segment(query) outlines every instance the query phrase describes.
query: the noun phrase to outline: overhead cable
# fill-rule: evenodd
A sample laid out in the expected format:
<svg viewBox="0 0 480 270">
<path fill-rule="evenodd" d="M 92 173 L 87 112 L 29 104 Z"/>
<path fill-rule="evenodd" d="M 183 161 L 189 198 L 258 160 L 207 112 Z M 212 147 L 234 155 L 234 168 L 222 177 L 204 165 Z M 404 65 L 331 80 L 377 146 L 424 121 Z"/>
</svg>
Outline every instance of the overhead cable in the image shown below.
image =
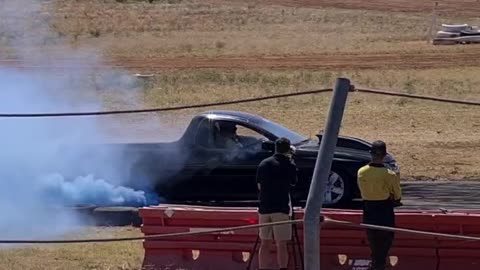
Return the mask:
<svg viewBox="0 0 480 270">
<path fill-rule="evenodd" d="M 107 115 L 129 114 L 174 111 L 189 109 L 210 107 L 228 105 L 254 102 L 266 100 L 290 97 L 323 93 L 332 91 L 331 87 L 323 89 L 311 90 L 293 92 L 289 93 L 250 98 L 216 102 L 176 106 L 145 109 L 116 110 L 102 111 L 72 112 L 46 113 L 0 113 L 0 117 L 6 118 L 7 117 L 17 118 L 28 117 L 32 118 L 39 117 L 55 117 L 78 116 Z M 437 97 L 424 95 L 420 95 L 389 91 L 366 88 L 355 88 L 354 91 L 364 93 L 403 97 L 415 99 L 427 100 L 441 102 L 474 106 L 480 106 L 480 101 L 471 101 Z"/>
<path fill-rule="evenodd" d="M 366 93 L 377 94 L 381 95 L 394 96 L 410 98 L 417 99 L 428 100 L 433 101 L 450 103 L 455 104 L 469 105 L 480 106 L 480 101 L 472 101 L 462 100 L 447 98 L 436 97 L 434 96 L 420 95 L 412 94 L 397 92 L 381 90 L 368 88 L 357 88 L 356 91 Z"/>
<path fill-rule="evenodd" d="M 298 223 L 303 223 L 303 219 L 298 219 L 294 220 L 247 225 L 242 226 L 228 227 L 217 229 L 207 229 L 199 231 L 182 232 L 150 235 L 135 237 L 111 238 L 80 239 L 64 240 L 0 240 L 0 244 L 62 244 L 85 243 L 119 242 L 124 241 L 155 240 L 177 237 L 201 235 L 219 233 L 232 233 L 239 230 L 253 229 L 270 226 L 275 226 Z M 383 226 L 339 220 L 331 219 L 326 216 L 321 216 L 324 223 L 329 223 L 359 228 L 373 229 L 418 235 L 429 236 L 439 238 L 446 238 L 459 240 L 480 241 L 480 237 L 461 235 L 441 233 L 393 227 Z"/>
<path fill-rule="evenodd" d="M 300 219 L 292 220 L 275 222 L 260 224 L 256 224 L 232 227 L 228 227 L 217 229 L 209 229 L 198 231 L 172 233 L 149 235 L 137 237 L 108 238 L 83 239 L 61 240 L 0 240 L 0 244 L 60 244 L 83 243 L 90 243 L 113 242 L 131 241 L 148 240 L 162 239 L 167 238 L 187 236 L 196 235 L 201 235 L 215 233 L 226 233 L 239 230 L 253 229 L 263 227 L 272 226 L 276 226 L 288 224 L 299 223 L 304 221 Z"/>
<path fill-rule="evenodd" d="M 200 108 L 217 106 L 255 102 L 265 100 L 296 96 L 316 94 L 326 92 L 332 91 L 331 87 L 326 89 L 322 89 L 305 91 L 259 97 L 216 102 L 199 104 L 187 105 L 183 105 L 171 107 L 144 109 L 120 110 L 102 111 L 80 112 L 51 113 L 0 113 L 0 117 L 52 117 L 75 116 L 104 115 L 129 114 L 139 113 L 158 112 L 172 111 L 188 109 Z"/>
</svg>

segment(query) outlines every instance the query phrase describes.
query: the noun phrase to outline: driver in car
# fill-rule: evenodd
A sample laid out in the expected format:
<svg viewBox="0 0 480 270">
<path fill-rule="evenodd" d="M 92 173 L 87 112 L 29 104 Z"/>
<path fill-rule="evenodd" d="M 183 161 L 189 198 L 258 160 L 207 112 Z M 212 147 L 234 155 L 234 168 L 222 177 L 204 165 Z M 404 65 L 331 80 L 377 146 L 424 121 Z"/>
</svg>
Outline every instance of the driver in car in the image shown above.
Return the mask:
<svg viewBox="0 0 480 270">
<path fill-rule="evenodd" d="M 230 149 L 243 147 L 243 145 L 239 142 L 237 133 L 236 132 L 237 129 L 235 124 L 233 123 L 219 121 L 215 123 L 216 132 L 215 141 L 216 146 L 222 148 Z"/>
</svg>

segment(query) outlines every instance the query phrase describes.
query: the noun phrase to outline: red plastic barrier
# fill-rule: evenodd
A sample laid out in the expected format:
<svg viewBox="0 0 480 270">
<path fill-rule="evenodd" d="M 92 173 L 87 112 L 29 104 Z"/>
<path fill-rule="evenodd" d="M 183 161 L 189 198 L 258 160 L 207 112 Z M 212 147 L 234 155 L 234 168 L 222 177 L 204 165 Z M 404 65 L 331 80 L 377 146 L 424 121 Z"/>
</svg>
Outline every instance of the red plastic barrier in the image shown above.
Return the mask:
<svg viewBox="0 0 480 270">
<path fill-rule="evenodd" d="M 323 269 L 335 270 L 346 269 L 367 269 L 366 267 L 370 260 L 370 251 L 367 246 L 361 247 L 335 246 L 329 246 L 325 247 L 321 246 L 321 265 Z M 393 269 L 409 269 L 413 270 L 417 269 L 428 270 L 433 270 L 437 269 L 437 262 L 435 249 L 429 248 L 394 248 L 391 251 L 387 260 L 387 264 Z"/>
<path fill-rule="evenodd" d="M 179 237 L 144 241 L 145 250 L 144 269 L 175 269 L 171 266 L 187 269 L 245 269 L 249 259 L 254 256 L 251 269 L 256 269 L 257 263 L 258 245 L 255 253 L 251 253 L 258 234 L 258 229 L 243 230 L 199 235 L 190 235 Z M 432 236 L 397 233 L 388 261 L 392 269 L 405 270 L 445 270 L 455 266 L 460 269 L 479 269 L 480 242 L 466 242 L 462 240 L 445 239 Z M 142 232 L 146 235 L 198 231 L 206 229 L 222 228 L 254 224 L 258 223 L 257 209 L 248 207 L 236 208 L 206 207 L 175 205 L 162 205 L 140 209 L 140 214 L 143 220 Z M 320 252 L 322 267 L 329 270 L 362 269 L 368 264 L 370 255 L 365 229 L 330 223 L 325 223 L 322 227 Z M 396 223 L 399 228 L 445 233 L 480 235 L 480 214 L 475 212 L 443 214 L 439 211 L 410 211 L 396 212 Z M 360 223 L 362 219 L 362 212 L 357 210 L 345 210 L 326 209 L 321 213 L 331 219 Z M 293 245 L 290 245 L 290 269 L 294 269 L 294 261 L 299 266 L 301 257 L 292 251 Z M 303 250 L 303 224 L 296 224 L 299 240 L 298 244 Z M 303 219 L 303 209 L 295 209 L 295 219 Z"/>
<path fill-rule="evenodd" d="M 370 252 L 365 230 L 353 227 L 347 227 L 344 225 L 327 223 L 323 227 L 320 235 L 321 239 L 321 260 L 322 266 L 326 269 L 338 270 L 343 269 L 366 269 L 370 260 Z M 400 234 L 396 234 L 393 247 L 389 255 L 387 262 L 392 269 L 409 269 L 436 270 L 437 265 L 435 245 L 438 243 L 434 237 Z M 410 211 L 405 213 L 397 213 L 396 218 L 396 223 L 403 227 L 412 229 L 416 227 L 420 227 L 425 230 L 433 230 L 433 215 L 417 212 Z M 359 211 L 332 211 L 322 213 L 327 217 L 332 219 L 357 223 L 362 223 L 362 213 Z"/>
<path fill-rule="evenodd" d="M 168 248 L 162 249 L 157 248 L 153 249 L 146 246 L 145 258 L 141 269 L 163 269 L 167 270 L 178 269 L 245 269 L 245 258 L 242 252 L 234 252 L 227 250 L 215 250 L 193 249 L 188 248 L 182 249 L 172 248 L 178 245 L 173 241 Z"/>
<path fill-rule="evenodd" d="M 468 269 L 466 270 L 475 269 L 480 269 L 480 253 L 478 249 L 464 249 L 466 248 L 458 249 L 444 249 L 440 249 L 438 254 L 439 258 L 439 266 L 438 270 L 445 270 L 456 269 L 460 270 Z"/>
<path fill-rule="evenodd" d="M 240 231 L 179 237 L 162 240 L 148 240 L 144 242 L 145 256 L 143 269 L 244 269 L 257 235 L 257 229 L 249 229 Z M 169 205 L 168 207 L 140 209 L 140 213 L 144 221 L 142 231 L 145 235 L 200 231 L 206 229 L 211 229 L 253 224 L 257 223 L 257 219 L 252 217 L 253 211 L 248 211 L 248 209 L 238 208 L 234 210 L 222 208 L 208 207 L 189 207 L 174 205 Z M 252 261 L 252 268 L 256 266 Z"/>
<path fill-rule="evenodd" d="M 143 269 L 241 269 L 245 270 L 252 255 L 253 243 L 247 243 L 242 245 L 230 243 L 200 243 L 193 241 L 188 242 L 166 241 L 161 241 L 157 242 L 144 243 L 145 253 L 145 258 L 143 264 Z M 255 258 L 251 263 L 251 270 L 258 268 L 258 263 Z M 291 258 L 288 269 L 299 269 L 294 267 L 293 257 L 289 257 Z M 297 268 L 301 265 L 297 256 Z M 271 250 L 273 258 L 275 256 L 275 250 Z M 290 254 L 292 254 L 291 250 L 293 246 L 289 245 Z"/>
</svg>

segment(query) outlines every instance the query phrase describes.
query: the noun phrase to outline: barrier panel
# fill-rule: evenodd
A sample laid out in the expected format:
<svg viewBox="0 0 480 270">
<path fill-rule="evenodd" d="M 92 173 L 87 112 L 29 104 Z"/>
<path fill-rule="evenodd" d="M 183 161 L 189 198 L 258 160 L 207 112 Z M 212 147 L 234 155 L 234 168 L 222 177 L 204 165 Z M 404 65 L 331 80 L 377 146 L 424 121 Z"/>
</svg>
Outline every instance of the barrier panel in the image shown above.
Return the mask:
<svg viewBox="0 0 480 270">
<path fill-rule="evenodd" d="M 194 236 L 177 237 L 163 240 L 148 240 L 144 242 L 145 256 L 143 269 L 245 269 L 249 257 L 257 236 L 258 229 L 249 229 L 240 231 L 198 235 Z M 249 225 L 259 223 L 254 210 L 243 208 L 232 209 L 215 207 L 190 207 L 174 205 L 169 205 L 165 207 L 145 208 L 139 211 L 144 223 L 141 231 L 146 235 L 185 232 L 195 232 L 210 229 Z M 252 269 L 256 268 L 256 262 L 252 261 Z"/>
<path fill-rule="evenodd" d="M 439 255 L 439 270 L 458 269 L 480 269 L 480 241 L 475 241 L 463 239 L 447 239 L 441 238 L 439 242 L 438 257 Z M 456 211 L 446 215 L 436 217 L 438 230 L 445 233 L 480 237 L 480 216 L 479 211 L 465 210 L 467 211 Z"/>
<path fill-rule="evenodd" d="M 196 235 L 189 235 L 160 239 L 147 239 L 144 243 L 145 255 L 143 269 L 246 269 L 251 259 L 251 269 L 257 268 L 259 242 L 254 252 L 254 245 L 257 240 L 258 228 Z M 480 242 L 440 238 L 434 236 L 396 232 L 394 244 L 387 260 L 391 269 L 406 270 L 445 270 L 455 268 L 468 270 L 480 269 Z M 188 232 L 196 232 L 204 230 L 258 224 L 257 208 L 241 207 L 234 208 L 175 205 L 160 205 L 155 207 L 148 207 L 138 210 L 143 221 L 142 232 L 146 235 Z M 320 252 L 322 267 L 329 270 L 354 270 L 367 269 L 370 259 L 370 254 L 365 229 L 336 223 L 324 223 L 320 235 Z M 473 211 L 465 212 L 444 213 L 440 211 L 410 211 L 396 211 L 396 223 L 398 228 L 441 233 L 463 234 L 473 236 L 480 235 L 480 214 Z M 302 257 L 297 248 L 303 249 L 303 223 L 295 224 L 298 235 L 298 242 L 292 241 L 289 246 L 289 269 L 300 269 Z M 357 210 L 344 210 L 326 209 L 321 213 L 329 219 L 362 223 L 362 212 Z M 296 208 L 294 218 L 303 219 L 303 209 Z M 275 247 L 271 251 L 274 256 Z"/>
<path fill-rule="evenodd" d="M 370 251 L 367 245 L 363 247 L 333 246 L 321 247 L 321 265 L 323 269 L 339 269 L 358 270 L 362 269 L 367 270 L 370 262 Z M 436 250 L 432 248 L 394 248 L 391 251 L 387 260 L 388 269 L 409 269 L 414 270 L 418 269 L 433 270 L 437 269 Z"/>
<path fill-rule="evenodd" d="M 370 250 L 368 246 L 365 229 L 361 229 L 338 224 L 326 223 L 323 227 L 320 235 L 321 239 L 321 261 L 323 269 L 367 269 L 370 262 Z M 435 270 L 437 266 L 436 252 L 435 248 L 437 241 L 434 237 L 400 234 L 396 233 L 394 244 L 387 262 L 391 269 L 412 269 Z M 412 212 L 400 213 L 396 213 L 396 220 L 397 226 L 404 228 L 413 229 L 419 227 L 425 230 L 431 231 L 434 227 L 433 222 L 434 215 L 420 212 Z M 328 218 L 336 220 L 347 221 L 358 223 L 362 222 L 362 211 L 333 211 L 329 212 L 325 211 L 323 215 Z"/>
<path fill-rule="evenodd" d="M 461 248 L 453 249 L 443 249 L 439 249 L 438 255 L 439 257 L 439 266 L 438 270 L 462 269 L 480 269 L 480 253 L 478 249 L 468 249 L 464 248 L 460 249 Z"/>
</svg>

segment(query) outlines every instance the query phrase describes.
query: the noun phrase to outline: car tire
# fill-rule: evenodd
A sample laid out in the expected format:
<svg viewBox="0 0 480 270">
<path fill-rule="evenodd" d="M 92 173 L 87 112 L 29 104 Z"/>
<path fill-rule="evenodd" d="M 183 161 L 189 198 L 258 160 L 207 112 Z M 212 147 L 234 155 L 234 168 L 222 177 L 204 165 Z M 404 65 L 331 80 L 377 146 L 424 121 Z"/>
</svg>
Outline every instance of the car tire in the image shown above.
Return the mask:
<svg viewBox="0 0 480 270">
<path fill-rule="evenodd" d="M 352 196 L 354 187 L 351 178 L 347 174 L 340 170 L 332 170 L 329 174 L 329 178 L 327 184 L 324 196 L 324 206 L 330 208 L 339 208 L 348 207 L 352 202 Z"/>
<path fill-rule="evenodd" d="M 142 221 L 139 215 L 137 208 L 133 207 L 99 207 L 94 210 L 94 214 L 95 222 L 97 226 L 133 226 L 137 227 L 141 225 Z"/>
</svg>

